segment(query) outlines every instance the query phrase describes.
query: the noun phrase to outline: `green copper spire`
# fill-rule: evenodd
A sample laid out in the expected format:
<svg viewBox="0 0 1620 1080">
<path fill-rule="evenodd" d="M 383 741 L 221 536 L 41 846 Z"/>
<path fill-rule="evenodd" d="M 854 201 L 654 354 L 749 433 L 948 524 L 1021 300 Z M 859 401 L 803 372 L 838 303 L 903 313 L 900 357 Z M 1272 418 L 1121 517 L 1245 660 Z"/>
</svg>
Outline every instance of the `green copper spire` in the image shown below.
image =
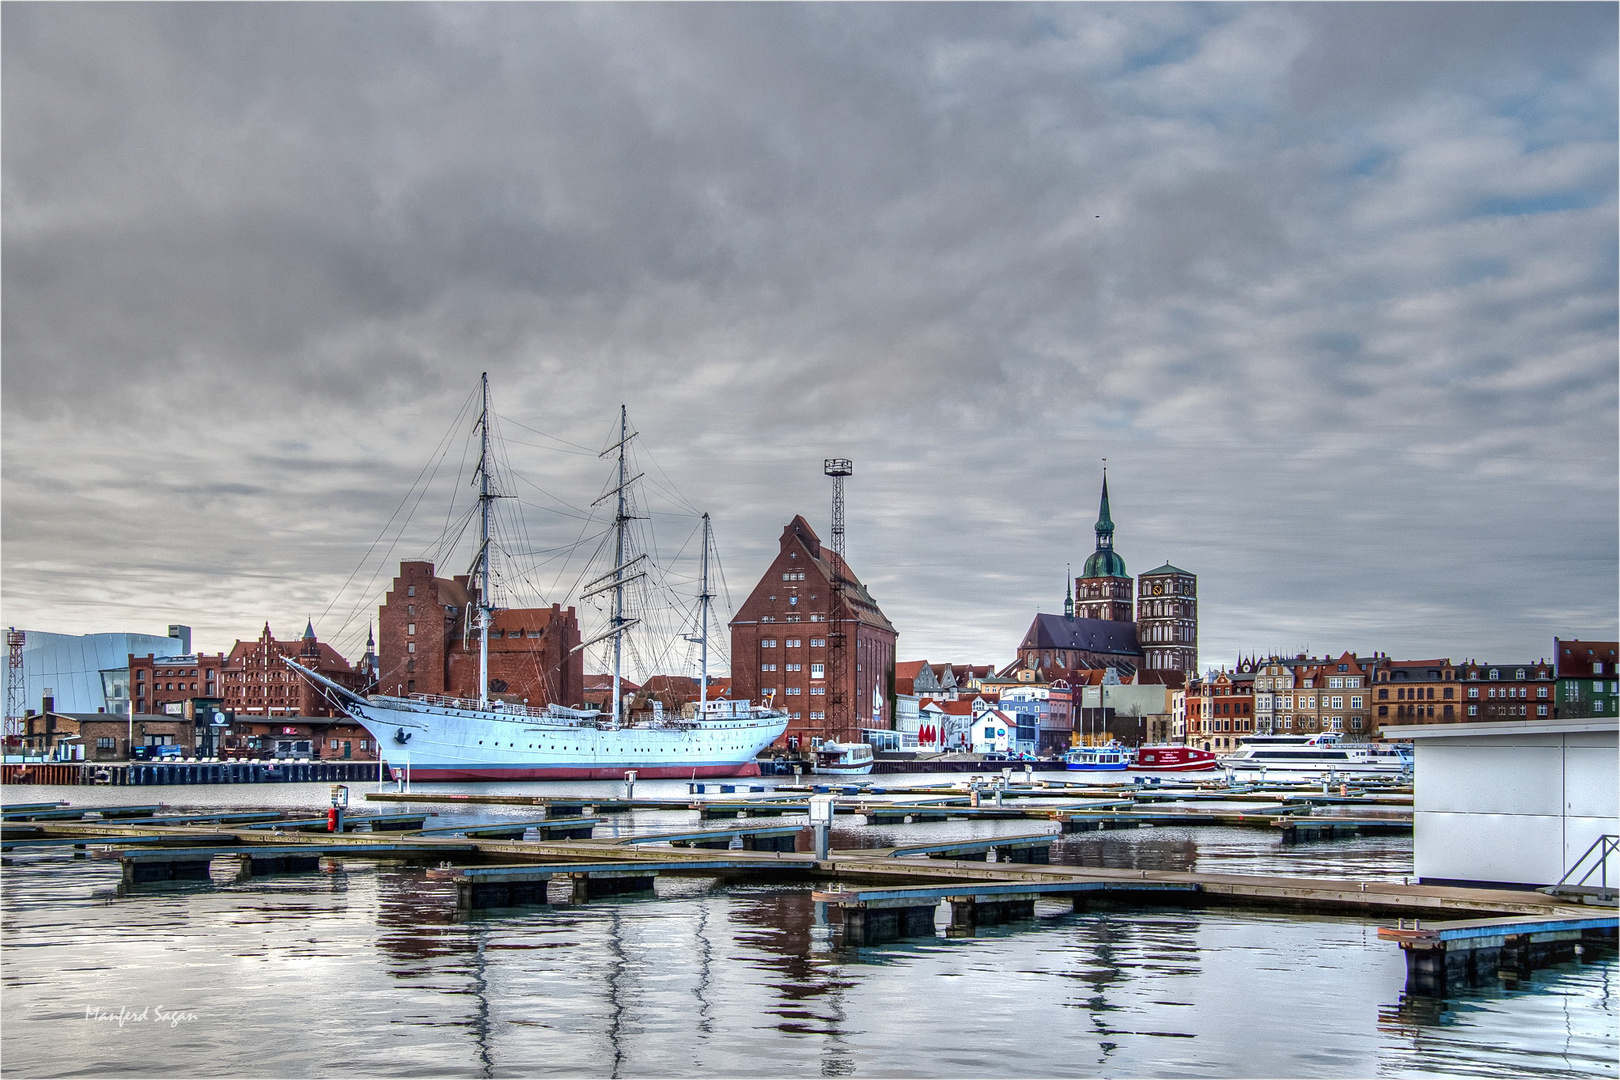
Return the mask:
<svg viewBox="0 0 1620 1080">
<path fill-rule="evenodd" d="M 1114 524 L 1111 519 L 1105 466 L 1098 521 L 1096 525 L 1096 550 L 1085 562 L 1082 573 L 1082 578 L 1097 578 L 1102 577 L 1125 578 L 1129 576 L 1122 558 L 1113 549 Z"/>
<path fill-rule="evenodd" d="M 1111 548 L 1114 525 L 1111 519 L 1110 512 L 1106 473 L 1106 467 L 1104 471 L 1099 516 L 1095 526 L 1099 550 L 1106 546 Z"/>
</svg>

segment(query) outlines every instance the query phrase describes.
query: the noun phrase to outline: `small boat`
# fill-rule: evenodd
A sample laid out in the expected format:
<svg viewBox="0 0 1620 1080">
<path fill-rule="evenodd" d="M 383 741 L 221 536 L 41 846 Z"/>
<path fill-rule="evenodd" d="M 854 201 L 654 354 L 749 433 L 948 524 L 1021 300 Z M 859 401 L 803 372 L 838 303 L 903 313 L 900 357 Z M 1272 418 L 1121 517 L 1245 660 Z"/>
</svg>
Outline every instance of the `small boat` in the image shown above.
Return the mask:
<svg viewBox="0 0 1620 1080">
<path fill-rule="evenodd" d="M 1217 759 L 1220 767 L 1240 771 L 1261 771 L 1319 773 L 1402 773 L 1412 770 L 1412 752 L 1405 744 L 1377 745 L 1361 743 L 1342 744 L 1338 734 L 1329 732 L 1315 735 L 1273 736 L 1262 735 L 1241 737 L 1237 752 Z"/>
<path fill-rule="evenodd" d="M 1087 771 L 1122 771 L 1128 768 L 1130 761 L 1130 751 L 1115 741 L 1102 745 L 1071 748 L 1065 755 L 1066 768 L 1070 770 Z"/>
<path fill-rule="evenodd" d="M 1179 772 L 1213 770 L 1217 765 L 1216 755 L 1209 751 L 1186 746 L 1154 745 L 1139 748 L 1133 761 L 1129 766 L 1130 771 L 1157 772 Z"/>
<path fill-rule="evenodd" d="M 825 742 L 815 752 L 814 773 L 822 775 L 857 775 L 871 773 L 874 763 L 873 747 L 866 742 L 852 743 Z"/>
</svg>

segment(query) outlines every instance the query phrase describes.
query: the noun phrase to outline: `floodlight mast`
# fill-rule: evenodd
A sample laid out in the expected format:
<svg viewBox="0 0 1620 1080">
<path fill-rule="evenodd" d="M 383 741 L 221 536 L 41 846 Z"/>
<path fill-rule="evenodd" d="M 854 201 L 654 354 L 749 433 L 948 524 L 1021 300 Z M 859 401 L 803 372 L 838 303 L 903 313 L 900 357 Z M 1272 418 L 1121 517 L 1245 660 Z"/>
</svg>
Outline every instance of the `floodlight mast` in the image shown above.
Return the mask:
<svg viewBox="0 0 1620 1080">
<path fill-rule="evenodd" d="M 827 701 L 826 728 L 836 742 L 854 741 L 856 723 L 854 719 L 858 695 L 849 686 L 849 628 L 852 623 L 846 591 L 851 583 L 846 573 L 844 479 L 853 474 L 852 461 L 844 458 L 824 459 L 824 473 L 833 479 L 833 491 L 830 545 L 837 558 L 832 559 L 833 593 L 828 606 Z"/>
</svg>

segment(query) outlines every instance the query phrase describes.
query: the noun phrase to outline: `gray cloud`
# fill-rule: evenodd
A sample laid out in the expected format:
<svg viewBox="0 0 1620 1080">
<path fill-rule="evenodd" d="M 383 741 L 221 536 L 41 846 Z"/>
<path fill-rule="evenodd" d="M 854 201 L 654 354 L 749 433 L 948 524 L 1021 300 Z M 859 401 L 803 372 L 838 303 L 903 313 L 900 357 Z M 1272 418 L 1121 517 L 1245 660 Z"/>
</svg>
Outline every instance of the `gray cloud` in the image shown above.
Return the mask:
<svg viewBox="0 0 1620 1080">
<path fill-rule="evenodd" d="M 853 559 L 902 630 L 901 654 L 1006 659 L 1034 609 L 1059 603 L 1063 565 L 1088 553 L 1099 457 L 1112 463 L 1120 546 L 1135 571 L 1169 559 L 1202 575 L 1206 659 L 1277 645 L 1540 656 L 1554 633 L 1615 634 L 1615 10 L 1607 5 L 9 5 L 3 8 L 5 597 L 9 621 L 63 631 L 193 620 L 222 647 L 268 618 L 279 626 L 325 610 L 393 513 L 480 370 L 491 370 L 505 415 L 579 444 L 600 445 L 620 399 L 685 496 L 715 511 L 734 584 L 752 578 L 792 512 L 826 518 L 822 456 L 853 455 Z M 595 460 L 533 450 L 509 427 L 518 464 L 569 505 L 589 503 L 602 481 Z M 438 509 L 370 558 L 419 554 L 445 522 Z M 568 515 L 532 514 L 527 540 L 552 549 L 580 533 Z M 330 616 L 351 640 L 366 603 L 345 596 Z"/>
</svg>

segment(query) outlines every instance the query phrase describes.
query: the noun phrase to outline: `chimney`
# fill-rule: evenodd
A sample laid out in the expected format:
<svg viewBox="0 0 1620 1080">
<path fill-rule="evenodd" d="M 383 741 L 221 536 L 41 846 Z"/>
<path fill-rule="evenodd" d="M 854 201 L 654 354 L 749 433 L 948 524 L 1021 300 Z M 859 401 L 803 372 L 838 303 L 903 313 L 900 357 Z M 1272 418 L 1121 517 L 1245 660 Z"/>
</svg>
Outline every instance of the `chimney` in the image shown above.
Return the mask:
<svg viewBox="0 0 1620 1080">
<path fill-rule="evenodd" d="M 43 693 L 41 710 L 42 714 L 48 714 L 54 711 L 54 690 L 48 687 Z"/>
</svg>

